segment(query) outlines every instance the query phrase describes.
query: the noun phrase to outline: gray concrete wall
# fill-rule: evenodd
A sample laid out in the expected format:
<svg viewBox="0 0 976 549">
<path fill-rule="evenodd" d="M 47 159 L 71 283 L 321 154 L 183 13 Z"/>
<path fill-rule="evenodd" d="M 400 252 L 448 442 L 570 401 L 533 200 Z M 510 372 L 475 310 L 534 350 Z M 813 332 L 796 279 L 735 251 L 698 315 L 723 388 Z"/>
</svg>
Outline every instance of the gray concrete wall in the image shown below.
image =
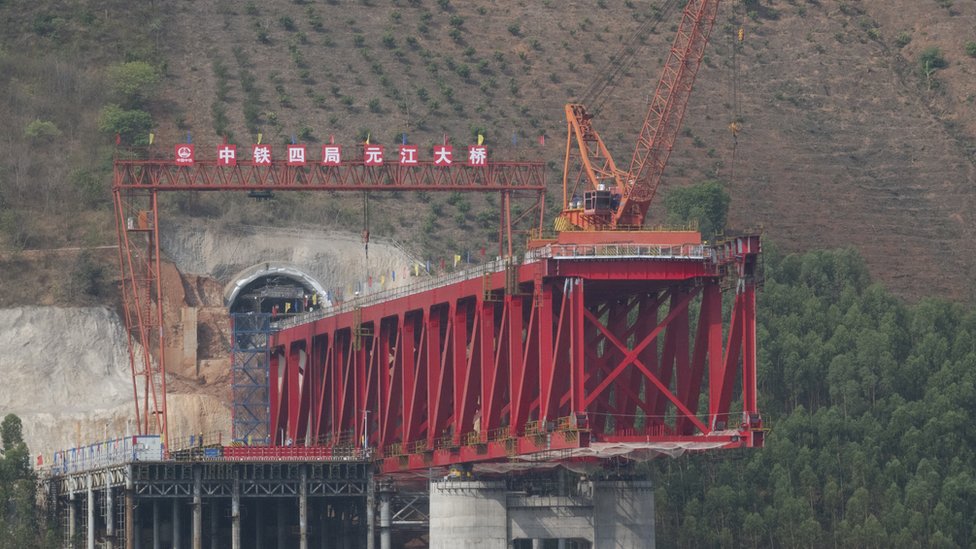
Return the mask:
<svg viewBox="0 0 976 549">
<path fill-rule="evenodd" d="M 655 549 L 654 513 L 654 496 L 652 483 L 648 481 L 594 481 L 593 486 L 595 547 L 602 549 Z"/>
<path fill-rule="evenodd" d="M 430 488 L 430 549 L 508 549 L 513 540 L 586 540 L 599 549 L 653 549 L 655 545 L 653 486 L 649 481 L 598 481 L 586 484 L 586 490 L 573 496 L 509 494 L 501 481 L 464 481 L 445 480 L 432 482 Z"/>
<path fill-rule="evenodd" d="M 490 481 L 471 481 L 442 480 L 430 482 L 430 549 L 508 549 L 506 494 L 504 482 Z"/>
<path fill-rule="evenodd" d="M 562 496 L 531 496 L 529 497 L 509 497 L 508 502 L 508 518 L 510 539 L 583 539 L 593 543 L 594 539 L 593 508 L 591 501 Z"/>
</svg>

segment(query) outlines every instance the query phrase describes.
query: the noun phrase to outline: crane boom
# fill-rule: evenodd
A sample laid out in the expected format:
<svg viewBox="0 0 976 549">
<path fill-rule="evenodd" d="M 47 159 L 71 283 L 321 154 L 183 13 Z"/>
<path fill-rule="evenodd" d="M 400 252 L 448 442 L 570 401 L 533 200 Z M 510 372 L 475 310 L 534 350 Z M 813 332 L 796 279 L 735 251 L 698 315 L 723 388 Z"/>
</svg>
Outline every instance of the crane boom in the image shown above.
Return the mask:
<svg viewBox="0 0 976 549">
<path fill-rule="evenodd" d="M 566 105 L 568 130 L 564 172 L 564 209 L 557 222 L 557 230 L 579 229 L 589 230 L 643 225 L 649 207 L 655 195 L 679 130 L 717 13 L 720 0 L 689 0 L 683 11 L 682 19 L 645 117 L 628 171 L 620 170 L 591 123 L 592 117 L 581 104 Z M 574 159 L 582 166 L 572 182 L 570 175 L 570 164 Z M 577 189 L 582 183 L 586 188 L 582 200 L 574 200 L 575 193 L 570 188 Z"/>
</svg>

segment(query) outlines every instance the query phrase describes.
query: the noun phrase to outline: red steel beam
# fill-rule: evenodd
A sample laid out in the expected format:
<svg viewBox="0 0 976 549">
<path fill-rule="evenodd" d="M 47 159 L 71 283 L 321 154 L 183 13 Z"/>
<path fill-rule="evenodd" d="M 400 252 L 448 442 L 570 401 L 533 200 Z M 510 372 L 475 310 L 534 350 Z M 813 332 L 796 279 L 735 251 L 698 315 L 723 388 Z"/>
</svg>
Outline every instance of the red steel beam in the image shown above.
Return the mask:
<svg viewBox="0 0 976 549">
<path fill-rule="evenodd" d="M 415 191 L 456 191 L 460 190 L 501 191 L 519 190 L 545 192 L 545 164 L 541 162 L 489 162 L 484 166 L 471 166 L 459 163 L 448 166 L 439 166 L 429 161 L 422 161 L 415 165 L 388 163 L 378 166 L 365 166 L 361 160 L 344 162 L 337 167 L 311 163 L 304 166 L 290 166 L 282 162 L 269 165 L 250 165 L 241 163 L 235 166 L 219 166 L 216 160 L 198 160 L 189 166 L 179 164 L 172 160 L 115 160 L 115 188 L 151 189 L 161 191 L 208 191 L 229 190 L 246 191 L 323 190 L 346 191 L 380 190 Z"/>
</svg>

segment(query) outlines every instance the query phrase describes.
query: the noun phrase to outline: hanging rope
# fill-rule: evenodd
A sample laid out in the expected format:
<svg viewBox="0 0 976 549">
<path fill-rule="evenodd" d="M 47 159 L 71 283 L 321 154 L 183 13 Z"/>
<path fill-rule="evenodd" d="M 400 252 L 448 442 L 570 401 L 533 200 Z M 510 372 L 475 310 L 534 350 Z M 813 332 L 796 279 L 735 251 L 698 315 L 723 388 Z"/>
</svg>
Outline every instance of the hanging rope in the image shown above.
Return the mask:
<svg viewBox="0 0 976 549">
<path fill-rule="evenodd" d="M 365 258 L 364 263 L 364 269 L 368 281 L 369 273 L 368 253 L 369 239 L 370 236 L 369 231 L 368 196 L 368 191 L 363 191 L 363 226 L 362 237 L 364 245 Z"/>
</svg>

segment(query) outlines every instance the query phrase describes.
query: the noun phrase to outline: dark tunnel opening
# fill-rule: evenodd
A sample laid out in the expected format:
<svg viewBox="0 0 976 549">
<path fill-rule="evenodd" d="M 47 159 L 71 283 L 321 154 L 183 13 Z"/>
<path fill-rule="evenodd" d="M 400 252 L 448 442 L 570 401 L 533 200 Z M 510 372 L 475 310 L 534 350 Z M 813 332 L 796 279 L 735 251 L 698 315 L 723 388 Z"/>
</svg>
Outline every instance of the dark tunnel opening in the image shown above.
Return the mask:
<svg viewBox="0 0 976 549">
<path fill-rule="evenodd" d="M 229 306 L 230 313 L 234 314 L 245 313 L 267 313 L 272 315 L 272 320 L 278 319 L 318 309 L 323 305 L 321 296 L 307 284 L 300 280 L 286 275 L 276 274 L 271 274 L 257 277 L 242 288 Z"/>
</svg>

